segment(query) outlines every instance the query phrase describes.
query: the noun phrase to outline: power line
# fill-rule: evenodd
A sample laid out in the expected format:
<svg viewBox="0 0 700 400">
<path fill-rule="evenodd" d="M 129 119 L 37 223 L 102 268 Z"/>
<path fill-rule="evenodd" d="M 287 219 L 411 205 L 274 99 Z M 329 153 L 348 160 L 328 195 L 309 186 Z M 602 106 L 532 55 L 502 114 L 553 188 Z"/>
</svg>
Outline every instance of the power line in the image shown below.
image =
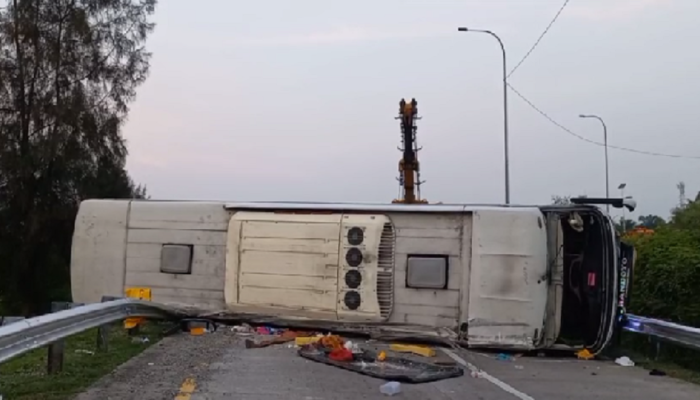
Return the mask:
<svg viewBox="0 0 700 400">
<path fill-rule="evenodd" d="M 539 44 L 543 38 L 548 32 L 552 26 L 556 21 L 568 4 L 570 0 L 565 0 L 561 7 L 533 45 L 529 50 L 524 56 L 510 72 L 507 76 L 508 79 L 523 63 L 530 55 Z"/>
<path fill-rule="evenodd" d="M 606 144 L 589 139 L 574 132 L 551 117 L 543 111 L 510 84 L 506 82 L 507 86 L 519 97 L 534 110 L 553 124 L 570 135 L 578 139 L 591 144 L 604 147 Z M 547 26 L 529 50 L 510 72 L 507 76 L 508 79 L 523 63 L 535 49 L 556 21 L 571 0 L 565 0 L 564 2 Z M 691 156 L 672 154 L 654 152 L 635 149 L 612 145 L 608 144 L 608 148 L 616 149 L 622 151 L 651 156 L 686 159 L 700 159 L 700 156 Z"/>
<path fill-rule="evenodd" d="M 509 83 L 507 83 L 508 87 L 519 97 L 534 110 L 553 124 L 565 132 L 578 139 L 591 144 L 604 147 L 606 144 L 589 139 L 574 132 L 554 119 L 539 108 Z M 692 156 L 673 154 L 654 152 L 635 149 L 612 145 L 607 144 L 609 149 L 610 148 L 622 151 L 644 155 L 661 157 L 685 159 L 700 159 L 700 156 Z"/>
</svg>

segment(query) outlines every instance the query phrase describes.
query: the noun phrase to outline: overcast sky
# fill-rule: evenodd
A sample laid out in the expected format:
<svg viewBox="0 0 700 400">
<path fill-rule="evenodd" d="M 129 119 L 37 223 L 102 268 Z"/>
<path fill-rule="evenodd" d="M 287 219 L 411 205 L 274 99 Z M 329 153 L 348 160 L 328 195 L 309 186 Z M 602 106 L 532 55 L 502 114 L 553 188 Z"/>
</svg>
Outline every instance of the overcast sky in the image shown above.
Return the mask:
<svg viewBox="0 0 700 400">
<path fill-rule="evenodd" d="M 201 1 L 161 0 L 156 13 L 157 28 L 148 45 L 153 54 L 151 78 L 140 89 L 125 130 L 130 152 L 128 168 L 137 182 L 145 183 L 155 199 L 360 201 L 389 202 L 398 195 L 399 125 L 395 119 L 400 98 L 417 98 L 421 119 L 418 132 L 424 196 L 431 202 L 498 203 L 504 202 L 504 175 L 501 56 L 497 42 L 485 34 L 456 32 L 458 25 L 491 30 L 501 36 L 507 49 L 509 70 L 523 57 L 559 9 L 564 0 L 365 0 L 345 1 L 313 0 Z M 700 0 L 572 0 L 548 33 L 508 82 L 559 123 L 590 140 L 602 141 L 602 126 L 595 120 L 577 118 L 580 113 L 598 114 L 607 122 L 610 145 L 649 151 L 700 157 L 700 44 Z M 605 193 L 604 149 L 573 137 L 547 120 L 509 91 L 510 126 L 511 203 L 547 204 L 553 194 L 601 196 Z M 639 203 L 638 214 L 653 213 L 665 216 L 678 201 L 677 182 L 685 181 L 689 197 L 700 191 L 700 159 L 654 157 L 609 149 L 611 195 L 618 195 L 617 184 L 627 182 L 626 195 L 633 195 Z"/>
</svg>

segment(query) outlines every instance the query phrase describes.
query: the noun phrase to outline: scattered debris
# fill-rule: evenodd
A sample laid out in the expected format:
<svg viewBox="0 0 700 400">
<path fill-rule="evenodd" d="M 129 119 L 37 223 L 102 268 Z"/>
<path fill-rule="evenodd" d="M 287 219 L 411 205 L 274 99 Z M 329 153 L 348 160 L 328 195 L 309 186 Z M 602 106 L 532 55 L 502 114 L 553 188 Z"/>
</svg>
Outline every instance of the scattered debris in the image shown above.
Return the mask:
<svg viewBox="0 0 700 400">
<path fill-rule="evenodd" d="M 203 335 L 211 332 L 215 332 L 217 328 L 217 324 L 211 320 L 199 318 L 185 318 L 180 321 L 180 324 L 183 331 L 188 332 L 192 335 L 197 336 Z"/>
<path fill-rule="evenodd" d="M 510 355 L 503 353 L 499 353 L 496 357 L 497 360 L 504 361 L 513 361 L 513 357 Z"/>
<path fill-rule="evenodd" d="M 133 343 L 145 344 L 150 342 L 150 339 L 147 337 L 133 337 L 131 341 Z"/>
<path fill-rule="evenodd" d="M 400 393 L 401 391 L 401 387 L 400 382 L 392 381 L 390 381 L 380 386 L 380 393 L 381 393 L 388 396 L 393 396 Z"/>
<path fill-rule="evenodd" d="M 92 351 L 84 349 L 76 349 L 75 352 L 77 354 L 83 354 L 90 355 L 94 355 L 94 351 Z"/>
<path fill-rule="evenodd" d="M 362 352 L 362 350 L 357 344 L 349 340 L 345 342 L 344 347 L 350 351 L 354 354 L 358 354 Z"/>
<path fill-rule="evenodd" d="M 342 348 L 337 348 L 330 351 L 328 358 L 335 361 L 354 361 L 354 356 L 352 352 L 344 347 L 340 347 Z"/>
<path fill-rule="evenodd" d="M 269 335 L 273 334 L 271 330 L 269 328 L 261 326 L 256 328 L 256 333 L 260 335 Z"/>
<path fill-rule="evenodd" d="M 404 352 L 416 354 L 425 357 L 433 357 L 436 355 L 436 351 L 432 348 L 427 346 L 421 345 L 392 344 L 391 343 L 390 350 L 398 352 Z"/>
<path fill-rule="evenodd" d="M 240 335 L 250 335 L 254 333 L 255 331 L 250 325 L 246 324 L 240 324 L 242 325 L 238 325 L 231 327 L 231 331 Z"/>
<path fill-rule="evenodd" d="M 656 369 L 653 369 L 649 371 L 649 375 L 654 376 L 665 376 L 667 375 L 664 371 Z"/>
<path fill-rule="evenodd" d="M 257 342 L 252 339 L 246 339 L 245 344 L 246 348 L 262 348 L 277 344 L 281 344 L 288 343 L 294 341 L 300 337 L 307 337 L 312 334 L 305 332 L 300 332 L 289 330 L 276 330 L 279 334 L 270 339 L 264 340 Z"/>
<path fill-rule="evenodd" d="M 635 364 L 630 358 L 626 356 L 624 356 L 617 358 L 615 361 L 615 363 L 621 366 L 630 367 L 635 365 Z"/>
<path fill-rule="evenodd" d="M 524 366 L 520 365 L 515 365 L 515 367 L 514 365 L 515 369 L 522 370 L 524 369 Z"/>
<path fill-rule="evenodd" d="M 310 336 L 302 337 L 304 336 L 299 336 L 295 338 L 295 345 L 300 347 L 306 345 L 307 345 L 318 342 L 323 336 L 324 335 L 318 335 L 316 336 Z"/>
<path fill-rule="evenodd" d="M 388 356 L 385 351 L 375 352 L 354 347 L 358 353 L 354 353 L 346 348 L 346 344 L 340 336 L 330 335 L 321 338 L 315 343 L 303 346 L 299 349 L 298 354 L 307 359 L 345 369 L 388 381 L 418 383 L 429 382 L 463 375 L 463 369 L 456 366 L 441 366 L 423 362 L 412 361 L 404 358 Z"/>
<path fill-rule="evenodd" d="M 586 360 L 590 360 L 594 358 L 595 357 L 593 353 L 592 353 L 587 349 L 584 348 L 576 353 L 577 358 L 579 359 Z"/>
<path fill-rule="evenodd" d="M 472 370 L 471 372 L 471 376 L 474 378 L 481 378 L 483 377 L 483 373 L 479 370 Z"/>
</svg>

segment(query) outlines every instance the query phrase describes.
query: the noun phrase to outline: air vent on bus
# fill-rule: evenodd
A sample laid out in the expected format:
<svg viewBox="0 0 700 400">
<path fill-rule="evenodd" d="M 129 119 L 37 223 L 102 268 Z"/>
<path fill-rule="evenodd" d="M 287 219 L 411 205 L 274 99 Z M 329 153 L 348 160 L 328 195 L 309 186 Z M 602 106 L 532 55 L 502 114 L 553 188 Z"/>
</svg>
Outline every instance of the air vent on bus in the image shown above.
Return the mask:
<svg viewBox="0 0 700 400">
<path fill-rule="evenodd" d="M 349 248 L 345 256 L 347 264 L 352 267 L 357 267 L 362 263 L 363 259 L 363 255 L 361 251 L 357 248 Z"/>
<path fill-rule="evenodd" d="M 364 239 L 364 232 L 362 228 L 358 227 L 353 227 L 349 229 L 347 236 L 348 243 L 353 246 L 356 246 L 361 245 Z"/>
<path fill-rule="evenodd" d="M 361 304 L 361 298 L 360 294 L 356 291 L 348 291 L 347 293 L 346 291 L 344 298 L 344 302 L 347 308 L 351 310 L 355 310 L 359 308 Z"/>
<path fill-rule="evenodd" d="M 389 218 L 385 215 L 357 214 L 344 214 L 342 218 L 338 275 L 338 292 L 337 296 L 338 308 L 337 314 L 339 320 L 385 321 L 390 317 L 393 306 L 394 230 Z"/>
<path fill-rule="evenodd" d="M 355 289 L 359 287 L 362 281 L 362 277 L 361 273 L 357 270 L 349 270 L 345 275 L 345 282 L 348 287 L 352 289 Z"/>
<path fill-rule="evenodd" d="M 395 231 L 392 223 L 385 223 L 382 232 L 379 244 L 377 272 L 377 293 L 380 311 L 382 318 L 388 318 L 391 314 L 393 309 L 394 289 L 395 242 Z"/>
</svg>

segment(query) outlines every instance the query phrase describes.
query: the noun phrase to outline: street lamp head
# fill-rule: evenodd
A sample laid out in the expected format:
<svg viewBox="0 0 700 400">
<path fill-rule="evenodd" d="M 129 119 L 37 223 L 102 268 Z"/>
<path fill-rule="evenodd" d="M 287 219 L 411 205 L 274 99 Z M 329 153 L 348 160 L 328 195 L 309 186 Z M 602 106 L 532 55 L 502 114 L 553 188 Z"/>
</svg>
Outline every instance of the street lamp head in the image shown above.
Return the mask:
<svg viewBox="0 0 700 400">
<path fill-rule="evenodd" d="M 467 32 L 470 30 L 466 27 L 458 27 L 458 31 L 461 32 Z"/>
<path fill-rule="evenodd" d="M 626 187 L 626 183 L 621 183 L 620 185 L 619 183 L 618 189 L 620 189 L 620 190 L 625 188 Z"/>
<path fill-rule="evenodd" d="M 579 118 L 588 118 L 591 116 L 583 114 L 579 114 Z"/>
</svg>

